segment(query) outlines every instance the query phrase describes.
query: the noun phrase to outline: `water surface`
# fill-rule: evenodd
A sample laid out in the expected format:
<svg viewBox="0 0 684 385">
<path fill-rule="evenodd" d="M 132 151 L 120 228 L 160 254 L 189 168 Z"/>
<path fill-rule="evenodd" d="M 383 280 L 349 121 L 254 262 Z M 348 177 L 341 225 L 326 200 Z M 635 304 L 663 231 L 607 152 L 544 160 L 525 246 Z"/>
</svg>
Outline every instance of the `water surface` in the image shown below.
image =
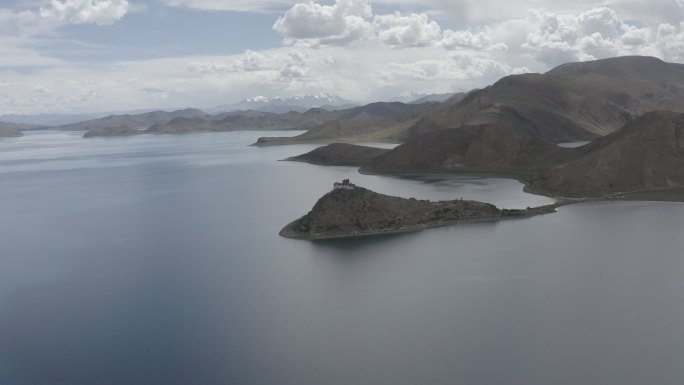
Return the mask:
<svg viewBox="0 0 684 385">
<path fill-rule="evenodd" d="M 245 146 L 265 133 L 240 132 L 83 140 L 74 133 L 33 132 L 22 138 L 0 141 L 0 383 L 9 385 L 292 384 L 506 384 L 680 384 L 684 374 L 684 257 L 684 205 L 669 203 L 595 203 L 564 207 L 557 214 L 514 221 L 461 225 L 405 235 L 311 243 L 277 237 L 280 227 L 306 212 L 333 182 L 344 178 L 382 193 L 427 199 L 478 199 L 511 208 L 550 203 L 550 199 L 523 193 L 519 182 L 495 178 L 406 179 L 360 175 L 352 168 L 315 166 L 278 160 L 314 149 L 305 145 L 259 148 Z"/>
</svg>

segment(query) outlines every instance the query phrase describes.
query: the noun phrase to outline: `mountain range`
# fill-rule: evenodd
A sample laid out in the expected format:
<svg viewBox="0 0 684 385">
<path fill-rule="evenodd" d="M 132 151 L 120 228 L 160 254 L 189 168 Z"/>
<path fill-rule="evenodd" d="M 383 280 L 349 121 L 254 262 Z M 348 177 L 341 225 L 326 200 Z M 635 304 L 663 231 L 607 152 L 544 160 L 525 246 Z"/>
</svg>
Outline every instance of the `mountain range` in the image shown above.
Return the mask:
<svg viewBox="0 0 684 385">
<path fill-rule="evenodd" d="M 246 99 L 237 103 L 218 106 L 206 110 L 211 113 L 217 113 L 239 111 L 253 110 L 280 114 L 292 111 L 299 112 L 304 112 L 313 108 L 321 108 L 329 110 L 343 109 L 353 107 L 354 103 L 338 96 L 323 93 L 315 95 L 302 95 L 289 98 L 258 96 Z"/>
<path fill-rule="evenodd" d="M 389 151 L 379 151 L 374 158 L 350 159 L 335 153 L 341 148 L 328 146 L 293 159 L 322 164 L 331 159 L 345 161 L 349 165 L 362 165 L 362 172 L 384 174 L 411 174 L 444 173 L 492 175 L 518 179 L 526 183 L 528 190 L 547 195 L 577 197 L 633 196 L 644 191 L 677 191 L 681 200 L 684 194 L 684 66 L 648 57 L 622 57 L 583 63 L 566 64 L 544 74 L 518 75 L 507 77 L 487 88 L 473 91 L 460 101 L 442 103 L 428 109 L 418 121 L 407 129 L 401 145 Z M 590 144 L 576 148 L 558 147 L 559 142 L 592 140 Z M 369 154 L 367 150 L 353 150 L 346 148 L 347 153 Z"/>
</svg>

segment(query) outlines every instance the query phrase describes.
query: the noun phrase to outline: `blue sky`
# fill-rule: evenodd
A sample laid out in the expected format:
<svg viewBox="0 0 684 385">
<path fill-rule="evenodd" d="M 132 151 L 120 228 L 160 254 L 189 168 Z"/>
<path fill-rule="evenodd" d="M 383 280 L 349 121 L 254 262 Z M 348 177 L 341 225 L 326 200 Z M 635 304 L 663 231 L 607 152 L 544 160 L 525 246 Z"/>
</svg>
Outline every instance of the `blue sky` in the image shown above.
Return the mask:
<svg viewBox="0 0 684 385">
<path fill-rule="evenodd" d="M 631 54 L 652 55 L 672 62 L 684 61 L 684 0 L 610 0 L 596 1 L 521 0 L 514 2 L 498 0 L 316 0 L 303 2 L 294 0 L 1 0 L 0 5 L 0 114 L 70 113 L 155 108 L 207 107 L 234 102 L 258 95 L 287 97 L 304 94 L 330 93 L 359 102 L 389 100 L 403 95 L 460 91 L 485 86 L 508 74 L 545 71 L 560 63 Z"/>
</svg>

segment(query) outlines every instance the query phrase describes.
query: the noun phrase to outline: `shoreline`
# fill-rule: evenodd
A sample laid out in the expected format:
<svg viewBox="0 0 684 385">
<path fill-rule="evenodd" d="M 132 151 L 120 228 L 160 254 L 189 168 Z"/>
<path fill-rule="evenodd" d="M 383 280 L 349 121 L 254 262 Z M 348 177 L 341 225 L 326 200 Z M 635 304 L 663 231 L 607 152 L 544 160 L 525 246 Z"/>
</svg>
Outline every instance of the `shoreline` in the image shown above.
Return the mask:
<svg viewBox="0 0 684 385">
<path fill-rule="evenodd" d="M 413 172 L 391 172 L 387 173 L 365 170 L 360 166 L 357 171 L 363 175 L 387 176 L 402 177 L 407 178 L 411 177 L 422 178 L 437 177 L 441 178 L 452 177 L 499 178 L 513 180 L 517 181 L 524 185 L 523 191 L 530 194 L 541 196 L 561 201 L 573 201 L 573 203 L 581 203 L 589 201 L 635 201 L 658 202 L 680 202 L 684 203 L 684 186 L 680 187 L 675 186 L 671 187 L 659 187 L 616 192 L 608 192 L 597 195 L 589 195 L 580 193 L 568 195 L 559 195 L 552 191 L 536 188 L 525 178 L 534 175 L 534 171 L 526 172 L 513 172 L 508 174 L 489 170 L 458 170 L 457 172 L 435 171 L 425 173 Z"/>
</svg>

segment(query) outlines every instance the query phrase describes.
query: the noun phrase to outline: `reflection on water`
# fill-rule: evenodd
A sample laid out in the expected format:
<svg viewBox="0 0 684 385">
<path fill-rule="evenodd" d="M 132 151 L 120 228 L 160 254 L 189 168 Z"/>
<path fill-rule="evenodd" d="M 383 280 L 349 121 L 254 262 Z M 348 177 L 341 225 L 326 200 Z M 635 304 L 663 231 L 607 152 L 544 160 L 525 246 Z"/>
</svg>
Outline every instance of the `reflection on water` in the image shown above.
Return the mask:
<svg viewBox="0 0 684 385">
<path fill-rule="evenodd" d="M 0 143 L 0 383 L 13 385 L 298 384 L 678 384 L 683 377 L 684 339 L 680 330 L 684 320 L 683 206 L 670 203 L 595 203 L 564 207 L 556 214 L 513 221 L 456 225 L 411 234 L 321 242 L 293 241 L 276 236 L 281 226 L 306 212 L 335 181 L 345 178 L 380 192 L 429 199 L 475 198 L 513 208 L 550 202 L 547 198 L 525 194 L 514 180 L 461 178 L 418 180 L 360 175 L 353 169 L 276 161 L 309 150 L 313 146 L 245 147 L 264 133 L 234 133 L 83 140 L 70 133 L 31 133 L 25 137 Z"/>
</svg>

